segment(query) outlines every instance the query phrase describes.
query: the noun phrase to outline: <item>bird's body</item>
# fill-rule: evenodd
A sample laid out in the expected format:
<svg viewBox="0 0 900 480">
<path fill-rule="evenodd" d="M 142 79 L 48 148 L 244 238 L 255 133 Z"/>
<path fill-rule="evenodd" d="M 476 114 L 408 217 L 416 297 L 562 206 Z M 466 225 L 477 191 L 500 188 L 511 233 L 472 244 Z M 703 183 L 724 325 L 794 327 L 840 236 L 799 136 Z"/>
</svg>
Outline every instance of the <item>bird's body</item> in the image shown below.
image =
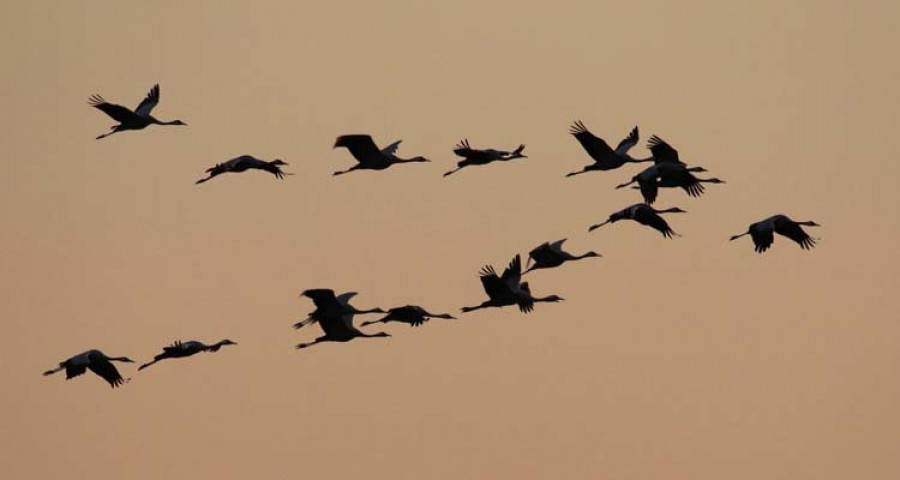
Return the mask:
<svg viewBox="0 0 900 480">
<path fill-rule="evenodd" d="M 236 345 L 236 343 L 226 339 L 213 344 L 208 345 L 198 341 L 176 341 L 171 345 L 163 348 L 163 353 L 156 355 L 152 361 L 142 365 L 137 370 L 141 370 L 150 366 L 161 360 L 172 358 L 181 358 L 190 356 L 202 352 L 217 352 L 222 346 L 229 345 Z"/>
<path fill-rule="evenodd" d="M 615 151 L 601 138 L 595 136 L 580 121 L 576 121 L 570 128 L 570 132 L 579 142 L 595 163 L 585 166 L 581 171 L 571 172 L 565 176 L 569 177 L 592 171 L 604 171 L 616 169 L 628 163 L 639 163 L 652 161 L 652 159 L 636 159 L 630 156 L 628 152 L 638 142 L 639 136 L 638 127 L 634 127 L 626 138 L 620 141 Z"/>
<path fill-rule="evenodd" d="M 141 130 L 150 125 L 187 125 L 180 120 L 168 121 L 160 121 L 150 114 L 159 101 L 160 95 L 159 85 L 154 85 L 139 105 L 133 110 L 123 106 L 107 102 L 99 95 L 92 95 L 89 100 L 89 105 L 100 110 L 119 123 L 111 128 L 110 132 L 100 135 L 97 139 L 103 138 L 118 132 L 130 130 Z"/>
<path fill-rule="evenodd" d="M 555 294 L 545 297 L 533 297 L 528 282 L 521 282 L 521 257 L 517 254 L 504 271 L 502 276 L 498 276 L 492 265 L 485 266 L 480 273 L 480 278 L 483 287 L 489 298 L 477 306 L 461 308 L 463 312 L 470 312 L 481 308 L 500 307 L 515 305 L 524 313 L 528 313 L 532 311 L 536 302 L 556 302 L 564 300 Z"/>
<path fill-rule="evenodd" d="M 758 253 L 763 253 L 774 243 L 774 232 L 795 241 L 803 250 L 812 249 L 817 242 L 805 232 L 801 226 L 808 226 L 819 227 L 820 225 L 813 221 L 805 221 L 797 222 L 792 220 L 784 214 L 778 214 L 770 217 L 764 220 L 751 224 L 747 232 L 730 237 L 732 241 L 745 235 L 750 235 L 754 243 L 754 250 Z"/>
<path fill-rule="evenodd" d="M 568 261 L 572 261 L 592 257 L 601 257 L 596 252 L 590 251 L 582 255 L 573 255 L 563 250 L 562 245 L 567 239 L 563 239 L 552 243 L 546 242 L 535 248 L 529 252 L 529 260 L 523 275 L 533 270 L 551 268 L 557 267 Z M 528 268 L 532 261 L 535 263 Z"/>
<path fill-rule="evenodd" d="M 648 204 L 642 203 L 638 203 L 610 215 L 608 219 L 602 223 L 591 226 L 589 232 L 608 223 L 614 223 L 620 220 L 632 220 L 655 229 L 661 233 L 666 238 L 670 238 L 679 235 L 672 230 L 664 219 L 659 215 L 665 213 L 685 213 L 685 211 L 677 207 L 663 210 L 657 210 Z"/>
<path fill-rule="evenodd" d="M 43 375 L 48 376 L 62 370 L 66 370 L 66 378 L 67 380 L 84 374 L 88 369 L 102 378 L 114 388 L 128 381 L 123 379 L 119 372 L 111 362 L 116 361 L 132 363 L 134 361 L 126 357 L 110 357 L 98 350 L 92 349 L 72 357 L 64 361 L 59 363 L 58 367 L 44 372 Z"/>
<path fill-rule="evenodd" d="M 271 173 L 277 178 L 281 180 L 286 173 L 281 170 L 280 166 L 289 164 L 279 159 L 268 161 L 261 160 L 249 155 L 242 155 L 221 163 L 217 164 L 213 167 L 206 170 L 209 175 L 195 182 L 197 184 L 203 183 L 221 174 L 230 172 L 235 173 L 243 172 L 250 169 L 256 169 L 266 171 Z"/>
<path fill-rule="evenodd" d="M 507 161 L 519 158 L 528 158 L 522 152 L 524 149 L 525 145 L 521 145 L 513 151 L 505 151 L 493 149 L 475 149 L 471 148 L 467 139 L 464 139 L 456 145 L 453 151 L 456 155 L 464 159 L 457 163 L 457 168 L 444 173 L 443 176 L 448 176 L 468 166 L 483 165 L 498 161 Z"/>
<path fill-rule="evenodd" d="M 343 147 L 347 148 L 358 163 L 347 170 L 337 171 L 332 175 L 339 175 L 357 170 L 384 170 L 395 164 L 415 162 L 430 162 L 427 158 L 419 156 L 408 159 L 401 159 L 395 155 L 401 141 L 397 141 L 382 150 L 378 148 L 371 136 L 358 134 L 340 136 L 335 140 L 334 148 Z"/>
<path fill-rule="evenodd" d="M 337 296 L 332 289 L 308 289 L 301 294 L 311 299 L 317 307 L 315 311 L 311 313 L 307 319 L 293 325 L 296 330 L 312 323 L 317 323 L 326 335 L 316 338 L 313 342 L 298 344 L 296 348 L 303 349 L 320 342 L 346 342 L 359 337 L 384 337 L 391 336 L 383 332 L 372 334 L 366 334 L 353 326 L 353 318 L 355 314 L 372 313 L 385 313 L 383 309 L 378 308 L 367 310 L 359 310 L 349 304 L 349 301 L 357 292 L 348 292 Z"/>
<path fill-rule="evenodd" d="M 401 306 L 389 309 L 386 316 L 378 320 L 362 322 L 361 326 L 377 323 L 399 322 L 408 324 L 413 327 L 421 325 L 432 318 L 452 319 L 456 318 L 448 314 L 434 314 L 429 312 L 420 306 L 412 305 Z"/>
</svg>

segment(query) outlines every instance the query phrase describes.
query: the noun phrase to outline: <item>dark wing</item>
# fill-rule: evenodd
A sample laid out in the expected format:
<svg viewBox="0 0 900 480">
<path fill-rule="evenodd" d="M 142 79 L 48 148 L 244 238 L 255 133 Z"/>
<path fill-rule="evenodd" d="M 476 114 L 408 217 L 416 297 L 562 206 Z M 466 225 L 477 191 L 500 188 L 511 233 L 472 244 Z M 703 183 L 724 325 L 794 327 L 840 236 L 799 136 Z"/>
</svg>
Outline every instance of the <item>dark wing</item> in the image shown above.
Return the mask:
<svg viewBox="0 0 900 480">
<path fill-rule="evenodd" d="M 164 347 L 163 348 L 164 352 L 180 351 L 183 347 L 183 343 L 179 340 L 174 341 L 170 346 Z"/>
<path fill-rule="evenodd" d="M 620 142 L 615 150 L 615 153 L 621 156 L 627 154 L 630 149 L 636 145 L 639 139 L 639 133 L 638 128 L 636 125 L 631 131 L 627 137 L 620 141 Z"/>
<path fill-rule="evenodd" d="M 393 143 L 382 149 L 381 150 L 382 153 L 386 155 L 393 156 L 395 155 L 397 151 L 402 140 L 397 140 L 397 141 Z"/>
<path fill-rule="evenodd" d="M 558 254 L 549 242 L 545 242 L 545 243 L 535 248 L 529 252 L 529 256 L 536 262 L 539 264 L 551 264 L 555 262 L 558 256 Z"/>
<path fill-rule="evenodd" d="M 704 193 L 705 189 L 695 176 L 682 164 L 668 163 L 659 167 L 660 177 L 662 181 L 676 185 L 684 190 L 692 197 L 699 197 Z"/>
<path fill-rule="evenodd" d="M 653 228 L 662 233 L 665 238 L 672 238 L 675 232 L 671 229 L 665 220 L 648 206 L 643 206 L 636 210 L 633 219 L 642 224 Z"/>
<path fill-rule="evenodd" d="M 588 154 L 593 158 L 596 163 L 602 164 L 611 161 L 619 162 L 620 161 L 615 152 L 604 140 L 592 134 L 584 125 L 581 121 L 576 121 L 570 128 L 569 132 L 576 138 Z"/>
<path fill-rule="evenodd" d="M 518 253 L 511 261 L 508 266 L 504 271 L 501 278 L 513 291 L 518 288 L 521 282 L 521 258 Z"/>
<path fill-rule="evenodd" d="M 666 142 L 654 134 L 649 140 L 647 147 L 652 153 L 655 163 L 669 162 L 680 163 L 677 150 L 672 147 Z"/>
<path fill-rule="evenodd" d="M 528 282 L 524 282 L 518 287 L 522 294 L 517 294 L 517 304 L 521 312 L 526 313 L 530 313 L 534 308 L 534 303 Z"/>
<path fill-rule="evenodd" d="M 475 149 L 471 148 L 467 139 L 462 139 L 455 147 L 453 151 L 455 155 L 468 159 L 485 159 L 488 157 L 488 153 L 483 150 Z"/>
<path fill-rule="evenodd" d="M 638 174 L 635 178 L 639 185 L 640 191 L 644 199 L 646 204 L 653 204 L 657 198 L 658 192 L 658 174 L 657 176 L 658 171 L 655 167 L 651 167 Z"/>
<path fill-rule="evenodd" d="M 66 380 L 82 375 L 86 372 L 86 366 L 82 365 L 72 365 L 70 362 L 65 364 L 66 374 Z"/>
<path fill-rule="evenodd" d="M 160 92 L 159 85 L 157 84 L 152 87 L 146 96 L 137 107 L 134 111 L 135 114 L 145 117 L 149 115 L 153 108 L 158 104 Z"/>
<path fill-rule="evenodd" d="M 755 246 L 754 250 L 758 253 L 763 253 L 771 246 L 774 241 L 774 231 L 766 221 L 751 224 L 749 231 Z"/>
<path fill-rule="evenodd" d="M 136 115 L 129 109 L 121 105 L 108 103 L 99 95 L 94 95 L 90 97 L 88 104 L 91 106 L 100 110 L 115 120 L 121 123 L 125 123 L 134 119 Z"/>
<path fill-rule="evenodd" d="M 329 289 L 309 289 L 303 292 L 303 295 L 311 299 L 317 308 L 333 308 L 338 301 L 333 290 Z"/>
<path fill-rule="evenodd" d="M 784 216 L 779 216 L 774 223 L 774 231 L 781 235 L 791 239 L 800 245 L 802 249 L 812 249 L 815 245 L 816 241 L 804 231 L 801 226 Z"/>
<path fill-rule="evenodd" d="M 361 164 L 365 164 L 380 163 L 383 159 L 383 155 L 381 151 L 377 146 L 371 136 L 367 135 L 345 135 L 338 138 L 336 143 L 346 147 L 354 158 Z"/>
<path fill-rule="evenodd" d="M 121 376 L 115 367 L 109 360 L 102 358 L 92 357 L 88 367 L 90 370 L 105 380 L 114 388 L 126 382 Z"/>
<path fill-rule="evenodd" d="M 499 277 L 494 269 L 491 265 L 487 265 L 480 271 L 480 279 L 483 285 L 484 290 L 491 299 L 500 298 L 509 292 L 508 285 Z"/>
</svg>

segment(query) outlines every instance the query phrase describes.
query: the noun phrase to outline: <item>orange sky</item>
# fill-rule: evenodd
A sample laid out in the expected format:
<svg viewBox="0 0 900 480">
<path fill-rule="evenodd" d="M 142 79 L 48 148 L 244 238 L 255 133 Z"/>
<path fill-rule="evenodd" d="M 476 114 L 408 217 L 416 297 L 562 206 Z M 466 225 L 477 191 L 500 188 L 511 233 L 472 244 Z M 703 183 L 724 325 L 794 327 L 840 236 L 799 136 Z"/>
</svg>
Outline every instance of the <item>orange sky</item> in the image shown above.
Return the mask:
<svg viewBox="0 0 900 480">
<path fill-rule="evenodd" d="M 762 0 L 736 6 L 713 2 L 591 2 L 527 6 L 520 2 L 426 5 L 421 2 L 188 2 L 20 2 L 0 7 L 0 47 L 4 60 L 0 191 L 3 377 L 0 459 L 9 478 L 316 478 L 889 479 L 900 477 L 897 275 L 900 217 L 886 198 L 898 174 L 892 146 L 897 110 L 897 7 L 883 2 L 786 2 Z M 292 349 L 320 333 L 289 328 L 313 308 L 298 292 L 314 286 L 358 291 L 358 307 L 416 304 L 450 313 L 485 299 L 476 273 L 485 263 L 501 267 L 516 253 L 564 236 L 575 254 L 594 249 L 604 256 L 530 277 L 535 295 L 559 294 L 567 299 L 524 316 L 514 309 L 482 311 L 420 328 L 386 325 L 393 337 Z M 635 192 L 612 188 L 638 172 L 637 166 L 563 179 L 590 161 L 566 129 L 576 118 L 613 144 L 638 124 L 644 137 L 632 154 L 646 156 L 645 141 L 654 132 L 729 184 L 710 186 L 700 199 L 665 190 L 656 205 L 688 210 L 669 219 L 682 238 L 670 240 L 636 224 L 622 223 L 588 233 L 587 226 L 640 199 Z M 90 347 L 145 362 L 175 338 L 211 341 L 230 337 L 240 345 L 192 358 L 167 361 L 137 374 L 134 364 L 121 368 L 132 382 L 114 392 L 92 374 L 69 382 L 39 373 Z M 95 141 L 113 122 L 84 103 L 93 92 L 132 108 L 157 81 L 163 92 L 155 116 L 187 121 L 188 127 L 154 127 Z M 347 151 L 330 149 L 336 135 L 369 132 L 381 145 L 403 138 L 400 156 L 425 155 L 435 162 L 331 177 L 353 163 Z M 819 247 L 807 253 L 781 237 L 765 255 L 754 254 L 749 238 L 730 244 L 727 238 L 774 212 L 821 223 Z M 476 147 L 512 148 L 524 142 L 529 159 L 441 176 L 456 160 L 450 149 L 465 136 Z M 283 182 L 264 172 L 223 175 L 199 187 L 193 183 L 211 165 L 244 153 L 289 161 Z"/>
</svg>

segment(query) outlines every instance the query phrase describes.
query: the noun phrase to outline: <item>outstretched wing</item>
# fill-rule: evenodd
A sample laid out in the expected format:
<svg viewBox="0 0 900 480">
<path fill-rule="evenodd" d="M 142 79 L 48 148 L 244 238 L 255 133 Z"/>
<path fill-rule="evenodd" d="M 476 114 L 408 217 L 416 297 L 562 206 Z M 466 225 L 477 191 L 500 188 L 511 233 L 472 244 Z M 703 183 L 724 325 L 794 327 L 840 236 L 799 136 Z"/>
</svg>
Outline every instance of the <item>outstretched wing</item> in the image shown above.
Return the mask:
<svg viewBox="0 0 900 480">
<path fill-rule="evenodd" d="M 393 143 L 382 149 L 381 152 L 386 155 L 392 156 L 396 154 L 397 151 L 402 140 L 398 140 Z"/>
<path fill-rule="evenodd" d="M 802 249 L 812 249 L 815 245 L 816 241 L 804 231 L 801 226 L 784 216 L 779 216 L 774 223 L 774 231 L 794 241 L 800 245 Z"/>
<path fill-rule="evenodd" d="M 638 128 L 636 125 L 631 131 L 627 137 L 620 141 L 620 142 L 615 150 L 615 153 L 621 156 L 623 156 L 628 153 L 629 150 L 636 145 L 639 139 L 639 133 Z"/>
<path fill-rule="evenodd" d="M 634 220 L 642 224 L 653 228 L 662 233 L 665 238 L 671 238 L 675 233 L 663 218 L 647 206 L 644 206 L 636 210 L 634 216 L 633 215 Z"/>
<path fill-rule="evenodd" d="M 382 151 L 379 149 L 370 135 L 354 135 L 344 135 L 337 138 L 336 145 L 345 146 L 350 152 L 353 157 L 361 164 L 379 163 L 383 158 Z"/>
<path fill-rule="evenodd" d="M 123 123 L 127 122 L 134 118 L 135 116 L 134 112 L 123 106 L 105 101 L 102 96 L 94 94 L 90 97 L 88 103 L 91 106 L 100 110 L 118 122 Z"/>
<path fill-rule="evenodd" d="M 654 135 L 649 139 L 647 147 L 651 152 L 655 163 L 669 162 L 680 163 L 680 162 L 677 150 L 659 137 Z"/>
<path fill-rule="evenodd" d="M 614 150 L 602 139 L 592 134 L 581 121 L 576 121 L 570 128 L 569 132 L 577 139 L 582 146 L 593 159 L 597 163 L 603 163 L 609 160 L 619 161 Z"/>
<path fill-rule="evenodd" d="M 352 298 L 358 294 L 358 292 L 347 292 L 340 295 L 336 296 L 336 300 L 341 303 L 341 304 L 346 306 Z"/>
<path fill-rule="evenodd" d="M 502 275 L 501 280 L 508 285 L 511 289 L 515 289 L 519 287 L 521 279 L 521 259 L 518 253 L 511 261 L 508 267 L 504 271 Z"/>
<path fill-rule="evenodd" d="M 155 84 L 150 90 L 146 96 L 136 108 L 135 107 L 134 113 L 140 116 L 147 116 L 159 102 L 160 89 L 158 84 Z"/>
<path fill-rule="evenodd" d="M 92 358 L 88 368 L 93 372 L 105 380 L 114 388 L 124 383 L 125 381 L 116 368 L 110 361 L 104 358 L 98 358 Z"/>
<path fill-rule="evenodd" d="M 330 289 L 308 289 L 301 294 L 311 299 L 317 308 L 326 309 L 333 306 L 337 301 L 334 291 Z"/>
<path fill-rule="evenodd" d="M 480 279 L 483 285 L 484 290 L 490 298 L 500 298 L 508 292 L 508 287 L 504 281 L 499 277 L 494 269 L 492 265 L 487 265 L 480 271 Z"/>
<path fill-rule="evenodd" d="M 462 139 L 455 147 L 453 151 L 455 155 L 465 158 L 471 158 L 479 156 L 485 156 L 485 151 L 471 148 L 469 143 L 467 139 Z"/>
<path fill-rule="evenodd" d="M 749 229 L 750 234 L 754 244 L 754 250 L 758 253 L 762 253 L 769 249 L 774 241 L 774 232 L 770 225 L 767 225 L 765 221 L 752 224 Z"/>
<path fill-rule="evenodd" d="M 170 346 L 164 347 L 163 346 L 163 350 L 166 352 L 177 351 L 182 349 L 183 347 L 183 343 L 179 340 L 175 340 Z"/>
<path fill-rule="evenodd" d="M 562 251 L 562 246 L 565 242 L 568 239 L 563 239 L 559 240 L 550 244 L 549 247 L 555 251 L 560 252 Z"/>
</svg>

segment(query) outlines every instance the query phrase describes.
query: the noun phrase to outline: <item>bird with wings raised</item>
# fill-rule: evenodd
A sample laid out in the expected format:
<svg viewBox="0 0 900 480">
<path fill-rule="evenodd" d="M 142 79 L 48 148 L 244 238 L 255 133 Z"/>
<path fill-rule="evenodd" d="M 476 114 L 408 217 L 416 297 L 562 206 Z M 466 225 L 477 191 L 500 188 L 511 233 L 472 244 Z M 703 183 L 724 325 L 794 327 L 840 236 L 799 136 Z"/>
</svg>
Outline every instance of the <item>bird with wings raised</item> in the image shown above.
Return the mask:
<svg viewBox="0 0 900 480">
<path fill-rule="evenodd" d="M 301 295 L 311 299 L 317 308 L 314 312 L 310 313 L 307 319 L 294 324 L 294 328 L 298 329 L 310 324 L 316 323 L 321 327 L 325 335 L 317 338 L 312 342 L 297 344 L 296 349 L 303 349 L 321 342 L 346 342 L 359 337 L 386 337 L 391 336 L 384 332 L 369 334 L 362 332 L 353 325 L 353 318 L 355 314 L 373 313 L 385 313 L 385 311 L 379 308 L 360 310 L 352 306 L 348 301 L 358 293 L 351 291 L 337 296 L 332 289 L 310 289 L 304 291 Z"/>
<path fill-rule="evenodd" d="M 500 277 L 492 266 L 487 264 L 480 272 L 480 279 L 483 287 L 489 299 L 476 306 L 461 308 L 464 313 L 484 308 L 516 305 L 524 314 L 532 311 L 536 302 L 558 302 L 564 299 L 556 295 L 552 295 L 545 297 L 533 297 L 528 282 L 521 282 L 521 256 L 517 254 Z"/>
<path fill-rule="evenodd" d="M 774 233 L 777 233 L 790 239 L 797 243 L 802 249 L 807 250 L 813 248 L 816 244 L 816 240 L 810 236 L 803 230 L 801 226 L 819 227 L 820 225 L 813 221 L 794 221 L 785 215 L 779 214 L 768 218 L 750 225 L 748 231 L 742 234 L 732 236 L 730 240 L 734 240 L 749 234 L 754 244 L 754 250 L 758 253 L 762 253 L 769 249 L 774 242 Z"/>
<path fill-rule="evenodd" d="M 554 268 L 559 266 L 566 262 L 571 261 L 594 257 L 601 257 L 601 255 L 592 251 L 587 252 L 581 255 L 574 255 L 563 250 L 562 246 L 566 239 L 562 239 L 552 243 L 545 242 L 529 252 L 529 258 L 523 275 L 531 271 L 541 269 Z M 531 266 L 532 261 L 535 263 Z"/>
<path fill-rule="evenodd" d="M 346 170 L 333 172 L 333 175 L 340 175 L 357 170 L 384 170 L 395 164 L 417 162 L 429 162 L 429 159 L 419 156 L 407 159 L 403 159 L 395 155 L 402 140 L 397 141 L 382 149 L 379 149 L 370 135 L 353 134 L 339 136 L 334 143 L 334 148 L 342 147 L 347 148 L 358 163 Z"/>
<path fill-rule="evenodd" d="M 95 138 L 101 139 L 118 132 L 130 130 L 141 130 L 152 124 L 161 125 L 187 125 L 180 120 L 166 121 L 160 121 L 150 114 L 159 102 L 160 96 L 159 85 L 154 85 L 146 96 L 134 110 L 120 105 L 107 102 L 102 96 L 95 94 L 89 98 L 89 105 L 100 110 L 120 123 L 111 127 L 111 131 Z"/>
<path fill-rule="evenodd" d="M 637 144 L 639 137 L 638 126 L 634 127 L 628 135 L 620 141 L 615 150 L 610 147 L 603 139 L 592 134 L 581 121 L 576 121 L 570 128 L 570 132 L 595 162 L 586 166 L 582 170 L 569 173 L 566 177 L 574 176 L 592 171 L 603 171 L 616 169 L 628 163 L 635 163 L 650 162 L 653 158 L 641 159 L 636 159 L 628 154 L 629 150 Z"/>
<path fill-rule="evenodd" d="M 524 143 L 512 151 L 505 151 L 493 149 L 473 149 L 466 138 L 456 145 L 453 151 L 456 155 L 464 159 L 457 163 L 457 168 L 444 173 L 443 176 L 448 176 L 468 166 L 485 165 L 497 161 L 507 161 L 520 158 L 528 158 L 522 153 L 525 147 Z"/>
<path fill-rule="evenodd" d="M 284 175 L 291 175 L 293 174 L 283 172 L 280 167 L 289 164 L 279 159 L 275 159 L 271 161 L 261 160 L 249 155 L 242 155 L 219 164 L 206 170 L 207 177 L 198 180 L 194 183 L 200 184 L 210 180 L 216 176 L 225 173 L 237 173 L 252 169 L 262 170 L 271 173 L 278 179 L 283 179 Z"/>
</svg>

